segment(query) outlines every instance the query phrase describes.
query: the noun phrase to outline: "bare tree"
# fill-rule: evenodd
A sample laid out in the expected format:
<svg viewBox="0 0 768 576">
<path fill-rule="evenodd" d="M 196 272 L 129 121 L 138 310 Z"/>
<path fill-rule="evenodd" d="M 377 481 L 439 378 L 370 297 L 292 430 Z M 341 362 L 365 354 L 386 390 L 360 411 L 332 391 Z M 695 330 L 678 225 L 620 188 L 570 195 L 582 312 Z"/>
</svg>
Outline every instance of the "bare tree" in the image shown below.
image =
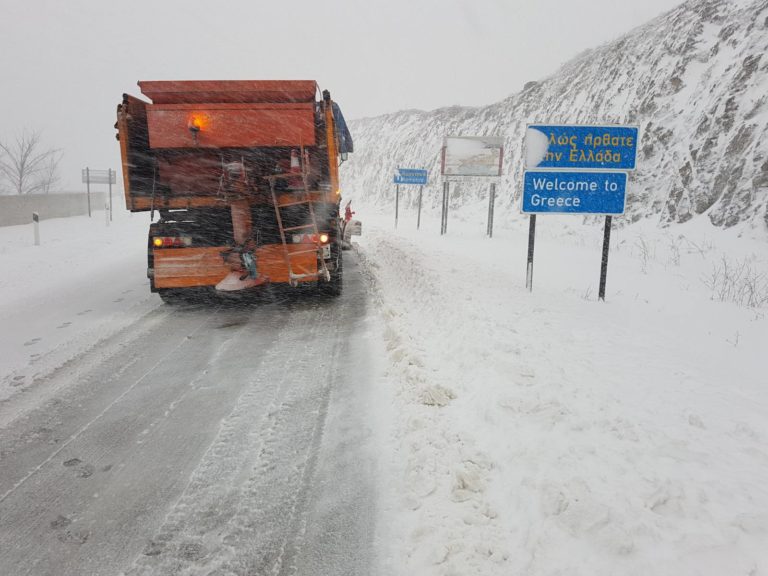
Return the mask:
<svg viewBox="0 0 768 576">
<path fill-rule="evenodd" d="M 50 150 L 51 153 L 40 174 L 40 191 L 46 194 L 50 193 L 53 188 L 60 182 L 60 174 L 58 168 L 62 155 L 61 151 L 57 150 Z"/>
<path fill-rule="evenodd" d="M 40 133 L 35 131 L 29 132 L 25 131 L 11 143 L 0 141 L 0 178 L 5 180 L 13 192 L 20 195 L 41 192 L 49 192 L 51 188 L 58 180 L 58 164 L 61 158 L 61 151 L 54 149 L 41 149 Z"/>
</svg>

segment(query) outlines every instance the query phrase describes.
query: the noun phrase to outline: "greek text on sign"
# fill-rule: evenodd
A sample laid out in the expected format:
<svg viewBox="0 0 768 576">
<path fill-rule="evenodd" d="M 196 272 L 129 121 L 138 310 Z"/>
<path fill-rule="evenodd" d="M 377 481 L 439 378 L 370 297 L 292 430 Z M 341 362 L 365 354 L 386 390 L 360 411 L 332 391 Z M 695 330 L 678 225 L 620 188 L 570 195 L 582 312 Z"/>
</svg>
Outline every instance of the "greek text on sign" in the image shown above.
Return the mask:
<svg viewBox="0 0 768 576">
<path fill-rule="evenodd" d="M 397 172 L 394 176 L 394 184 L 403 184 L 426 185 L 428 180 L 428 171 L 424 169 L 418 169 L 398 168 Z"/>
<path fill-rule="evenodd" d="M 526 171 L 524 175 L 524 183 L 522 209 L 522 213 L 561 213 L 584 214 L 622 214 L 624 210 L 627 184 L 627 172 L 600 172 Z"/>
<path fill-rule="evenodd" d="M 525 138 L 526 158 L 526 168 L 552 168 L 576 170 L 635 170 L 638 133 L 638 128 L 625 126 L 542 125 L 528 125 Z"/>
</svg>

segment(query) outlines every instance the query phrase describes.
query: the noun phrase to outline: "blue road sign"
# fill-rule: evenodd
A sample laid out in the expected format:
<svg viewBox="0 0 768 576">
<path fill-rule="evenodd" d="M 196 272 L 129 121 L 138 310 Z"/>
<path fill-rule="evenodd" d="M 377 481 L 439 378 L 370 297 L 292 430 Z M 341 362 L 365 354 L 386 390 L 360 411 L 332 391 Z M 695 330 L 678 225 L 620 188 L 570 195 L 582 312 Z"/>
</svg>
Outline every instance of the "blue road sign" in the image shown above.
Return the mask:
<svg viewBox="0 0 768 576">
<path fill-rule="evenodd" d="M 604 214 L 608 215 L 623 214 L 627 184 L 627 172 L 543 171 L 525 171 L 524 178 L 522 213 L 541 213 Z"/>
<path fill-rule="evenodd" d="M 397 172 L 394 176 L 394 184 L 403 184 L 426 185 L 428 181 L 428 171 L 423 169 L 416 169 L 398 168 Z"/>
<path fill-rule="evenodd" d="M 544 125 L 529 125 L 525 136 L 526 152 L 526 169 L 549 168 L 587 170 L 603 169 L 608 170 L 635 170 L 638 128 L 625 126 Z"/>
</svg>

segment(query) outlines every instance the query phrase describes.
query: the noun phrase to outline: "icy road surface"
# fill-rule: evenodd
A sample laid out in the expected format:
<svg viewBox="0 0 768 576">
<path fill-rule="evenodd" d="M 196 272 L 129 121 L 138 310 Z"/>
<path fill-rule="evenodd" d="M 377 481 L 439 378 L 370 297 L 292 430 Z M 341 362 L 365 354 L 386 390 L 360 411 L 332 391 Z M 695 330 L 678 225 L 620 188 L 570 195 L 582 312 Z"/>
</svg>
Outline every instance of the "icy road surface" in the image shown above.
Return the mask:
<svg viewBox="0 0 768 576">
<path fill-rule="evenodd" d="M 375 450 L 370 416 L 371 372 L 367 359 L 370 337 L 365 325 L 367 298 L 353 254 L 346 258 L 345 294 L 340 300 L 296 298 L 247 306 L 157 306 L 116 334 L 67 363 L 26 392 L 4 401 L 0 411 L 0 575 L 159 574 L 370 574 L 373 564 Z M 30 408 L 30 394 L 45 399 Z"/>
</svg>

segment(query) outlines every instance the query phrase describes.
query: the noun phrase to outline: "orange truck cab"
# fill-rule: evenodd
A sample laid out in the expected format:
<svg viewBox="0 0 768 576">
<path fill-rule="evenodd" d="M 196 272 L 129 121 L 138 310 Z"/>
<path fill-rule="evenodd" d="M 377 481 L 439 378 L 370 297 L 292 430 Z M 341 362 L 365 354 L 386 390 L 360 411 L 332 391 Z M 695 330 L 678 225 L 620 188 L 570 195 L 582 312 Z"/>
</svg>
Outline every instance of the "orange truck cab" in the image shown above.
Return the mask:
<svg viewBox="0 0 768 576">
<path fill-rule="evenodd" d="M 268 283 L 295 286 L 311 282 L 326 293 L 340 294 L 342 283 L 342 239 L 339 226 L 340 195 L 338 166 L 354 148 L 344 117 L 326 90 L 321 93 L 315 81 L 144 81 L 137 83 L 147 100 L 125 94 L 117 110 L 117 137 L 120 143 L 126 205 L 131 212 L 159 213 L 159 220 L 150 224 L 148 243 L 148 273 L 151 289 L 168 301 L 193 288 L 207 287 L 221 291 L 251 290 Z"/>
</svg>

